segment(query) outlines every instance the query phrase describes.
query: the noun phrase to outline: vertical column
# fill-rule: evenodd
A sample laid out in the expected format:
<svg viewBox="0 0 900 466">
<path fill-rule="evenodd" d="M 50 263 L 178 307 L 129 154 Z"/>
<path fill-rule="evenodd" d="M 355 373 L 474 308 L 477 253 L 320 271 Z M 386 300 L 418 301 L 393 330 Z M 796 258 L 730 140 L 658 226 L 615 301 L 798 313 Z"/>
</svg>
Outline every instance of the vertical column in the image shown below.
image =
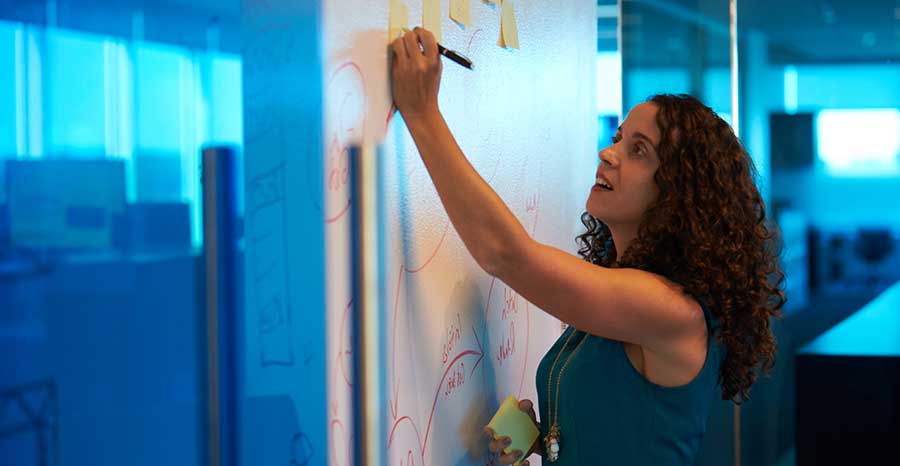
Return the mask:
<svg viewBox="0 0 900 466">
<path fill-rule="evenodd" d="M 234 465 L 236 460 L 236 443 L 235 426 L 236 400 L 234 395 L 236 386 L 236 338 L 235 326 L 238 302 L 237 243 L 237 152 L 230 147 L 209 147 L 202 151 L 203 226 L 203 267 L 205 291 L 202 295 L 204 302 L 201 313 L 200 341 L 206 343 L 199 353 L 205 355 L 205 379 L 200 385 L 205 388 L 206 402 L 205 413 L 206 427 L 202 437 L 206 440 L 201 448 L 202 464 L 213 466 Z"/>
<path fill-rule="evenodd" d="M 731 91 L 731 106 L 732 126 L 735 133 L 740 136 L 739 103 L 739 75 L 737 37 L 737 24 L 738 19 L 737 0 L 729 0 L 729 36 Z M 734 466 L 740 466 L 741 451 L 740 434 L 740 405 L 734 403 L 734 428 L 733 432 L 734 438 Z"/>
<path fill-rule="evenodd" d="M 370 146 L 352 146 L 350 150 L 350 177 L 353 200 L 351 223 L 351 246 L 353 305 L 352 343 L 354 392 L 353 399 L 354 440 L 353 445 L 353 464 L 360 466 L 378 466 L 386 464 L 383 424 L 386 418 L 383 408 L 386 404 L 383 375 L 384 360 L 382 356 L 384 341 L 380 312 L 382 300 L 380 294 L 382 289 L 379 254 L 379 237 L 378 162 L 382 158 L 374 153 Z"/>
<path fill-rule="evenodd" d="M 760 184 L 759 188 L 766 206 L 770 208 L 771 190 L 771 172 L 770 167 L 768 114 L 772 95 L 782 95 L 783 81 L 771 79 L 777 76 L 770 71 L 767 61 L 767 46 L 766 39 L 761 33 L 748 31 L 740 34 L 743 54 L 740 72 L 746 77 L 754 75 L 755 79 L 744 79 L 739 89 L 742 102 L 742 125 L 740 135 L 752 157 L 759 174 Z"/>
</svg>

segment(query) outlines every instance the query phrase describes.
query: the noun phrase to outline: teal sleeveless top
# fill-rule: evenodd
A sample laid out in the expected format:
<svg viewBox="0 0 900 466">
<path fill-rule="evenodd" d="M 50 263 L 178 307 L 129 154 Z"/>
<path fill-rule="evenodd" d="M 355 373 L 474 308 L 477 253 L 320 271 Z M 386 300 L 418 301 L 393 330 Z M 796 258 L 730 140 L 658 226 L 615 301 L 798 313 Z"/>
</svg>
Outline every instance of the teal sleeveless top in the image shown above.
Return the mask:
<svg viewBox="0 0 900 466">
<path fill-rule="evenodd" d="M 540 362 L 536 377 L 541 425 L 541 443 L 547 434 L 552 421 L 548 414 L 548 402 L 555 399 L 557 376 L 566 359 L 584 338 L 584 342 L 570 361 L 563 374 L 559 390 L 559 412 L 557 418 L 560 429 L 560 453 L 557 462 L 551 463 L 543 456 L 543 464 L 559 466 L 584 465 L 598 466 L 607 465 L 625 466 L 630 465 L 662 466 L 693 465 L 707 424 L 711 403 L 721 398 L 721 389 L 717 381 L 721 358 L 725 354 L 714 336 L 718 321 L 701 302 L 708 329 L 708 350 L 703 369 L 690 383 L 676 387 L 664 387 L 647 380 L 629 361 L 622 342 L 587 334 L 569 327 L 553 345 Z M 555 366 L 548 401 L 548 380 L 550 369 L 565 340 L 575 332 Z"/>
</svg>

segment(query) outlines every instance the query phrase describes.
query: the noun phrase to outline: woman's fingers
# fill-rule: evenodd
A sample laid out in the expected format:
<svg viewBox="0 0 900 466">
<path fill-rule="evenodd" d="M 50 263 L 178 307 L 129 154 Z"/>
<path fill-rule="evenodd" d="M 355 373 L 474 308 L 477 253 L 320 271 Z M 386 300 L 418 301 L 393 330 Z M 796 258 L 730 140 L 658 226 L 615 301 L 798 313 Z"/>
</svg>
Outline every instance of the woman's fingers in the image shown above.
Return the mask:
<svg viewBox="0 0 900 466">
<path fill-rule="evenodd" d="M 438 55 L 438 49 L 437 42 L 433 34 L 429 31 L 420 27 L 416 27 L 414 30 L 418 37 L 419 42 L 421 42 L 424 50 L 424 55 L 430 59 L 435 59 Z"/>
<path fill-rule="evenodd" d="M 488 446 L 490 453 L 500 453 L 511 444 L 511 439 L 507 436 L 499 437 L 495 438 L 495 434 L 493 430 L 489 427 L 484 427 L 483 432 L 487 437 L 491 439 Z"/>
<path fill-rule="evenodd" d="M 398 38 L 391 42 L 391 47 L 394 52 L 395 56 L 394 60 L 396 61 L 405 60 L 407 57 L 406 49 L 402 38 Z"/>
<path fill-rule="evenodd" d="M 533 420 L 537 420 L 535 414 L 533 407 L 533 403 L 528 399 L 519 401 L 519 409 L 529 415 Z"/>
<path fill-rule="evenodd" d="M 512 464 L 519 460 L 523 456 L 523 452 L 519 450 L 514 450 L 507 454 L 502 452 L 512 443 L 510 437 L 505 436 L 494 438 L 494 431 L 489 427 L 485 427 L 483 430 L 484 435 L 490 438 L 489 449 L 490 452 L 499 454 L 497 460 L 499 464 Z M 529 462 L 525 461 L 519 466 L 529 466 Z"/>
<path fill-rule="evenodd" d="M 509 437 L 503 437 L 495 438 L 495 432 L 489 427 L 484 427 L 483 432 L 490 440 L 488 447 L 490 452 L 495 453 L 501 452 L 504 449 L 509 445 L 511 441 Z"/>
<path fill-rule="evenodd" d="M 523 453 L 519 450 L 514 450 L 507 454 L 501 454 L 498 458 L 498 462 L 501 464 L 513 464 L 521 458 Z"/>
<path fill-rule="evenodd" d="M 529 411 L 533 410 L 533 405 L 531 401 L 532 400 L 525 399 L 519 401 L 519 408 L 524 411 Z"/>
<path fill-rule="evenodd" d="M 404 34 L 402 38 L 406 47 L 407 55 L 413 62 L 421 61 L 423 57 L 422 51 L 419 46 L 418 37 L 415 31 L 409 31 Z"/>
<path fill-rule="evenodd" d="M 493 453 L 501 453 L 505 449 L 510 446 L 512 440 L 508 437 L 501 437 L 494 439 L 490 442 L 489 446 L 489 450 Z"/>
</svg>

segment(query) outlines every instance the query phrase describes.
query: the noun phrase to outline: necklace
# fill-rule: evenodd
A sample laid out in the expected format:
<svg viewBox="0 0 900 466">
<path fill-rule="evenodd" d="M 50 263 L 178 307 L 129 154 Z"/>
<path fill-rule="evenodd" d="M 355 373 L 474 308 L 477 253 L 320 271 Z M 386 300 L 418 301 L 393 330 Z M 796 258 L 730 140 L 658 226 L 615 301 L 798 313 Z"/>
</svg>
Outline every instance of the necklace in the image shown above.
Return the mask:
<svg viewBox="0 0 900 466">
<path fill-rule="evenodd" d="M 558 423 L 559 401 L 558 403 L 560 383 L 563 373 L 568 364 L 574 355 L 580 348 L 588 336 L 586 333 L 579 343 L 566 359 L 563 364 L 557 377 L 555 398 L 554 402 L 550 403 L 553 371 L 561 355 L 567 346 L 577 330 L 573 329 L 554 360 L 549 372 L 547 393 L 548 403 L 548 419 L 552 421 L 548 433 L 544 439 L 544 446 L 548 461 L 552 463 L 557 461 L 559 457 L 561 446 L 561 431 Z M 553 409 L 554 403 L 557 408 Z"/>
</svg>

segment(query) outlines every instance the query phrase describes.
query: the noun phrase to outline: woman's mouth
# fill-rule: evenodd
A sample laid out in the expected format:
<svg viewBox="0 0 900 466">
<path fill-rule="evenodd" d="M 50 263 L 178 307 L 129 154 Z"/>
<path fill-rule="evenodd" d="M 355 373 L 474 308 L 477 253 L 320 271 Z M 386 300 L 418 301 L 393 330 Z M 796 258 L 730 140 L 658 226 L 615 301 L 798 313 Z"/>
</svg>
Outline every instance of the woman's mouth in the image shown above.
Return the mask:
<svg viewBox="0 0 900 466">
<path fill-rule="evenodd" d="M 598 177 L 595 184 L 591 190 L 613 191 L 612 187 L 606 181 L 601 178 Z"/>
</svg>

